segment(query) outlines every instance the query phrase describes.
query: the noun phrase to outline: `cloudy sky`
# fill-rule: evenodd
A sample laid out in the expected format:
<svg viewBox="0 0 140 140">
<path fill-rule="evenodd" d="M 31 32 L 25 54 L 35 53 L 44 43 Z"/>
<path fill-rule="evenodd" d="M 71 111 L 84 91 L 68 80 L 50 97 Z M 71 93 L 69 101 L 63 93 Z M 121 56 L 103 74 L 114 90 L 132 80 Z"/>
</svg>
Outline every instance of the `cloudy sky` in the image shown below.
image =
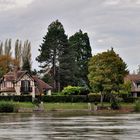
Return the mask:
<svg viewBox="0 0 140 140">
<path fill-rule="evenodd" d="M 7 38 L 12 38 L 13 42 L 18 38 L 22 40 L 30 40 L 32 44 L 32 53 L 33 68 L 37 68 L 38 64 L 35 60 L 35 57 L 39 54 L 38 50 L 39 44 L 41 44 L 43 36 L 46 34 L 48 25 L 53 21 L 57 19 L 63 24 L 67 35 L 69 36 L 73 34 L 80 29 L 89 34 L 93 55 L 99 52 L 101 52 L 114 47 L 114 49 L 124 60 L 127 64 L 128 68 L 131 72 L 137 69 L 140 62 L 140 0 L 0 0 L 0 40 L 3 41 Z"/>
</svg>

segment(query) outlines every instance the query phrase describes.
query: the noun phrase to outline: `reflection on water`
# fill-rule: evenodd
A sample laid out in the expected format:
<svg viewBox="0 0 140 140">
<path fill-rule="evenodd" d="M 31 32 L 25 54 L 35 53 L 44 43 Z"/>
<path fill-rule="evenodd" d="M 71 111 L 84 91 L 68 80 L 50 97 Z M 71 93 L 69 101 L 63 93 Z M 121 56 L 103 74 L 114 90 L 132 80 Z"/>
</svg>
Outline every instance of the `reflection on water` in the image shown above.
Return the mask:
<svg viewBox="0 0 140 140">
<path fill-rule="evenodd" d="M 106 116 L 107 115 L 101 116 L 96 116 L 92 114 L 87 113 L 87 114 L 83 113 L 77 114 L 73 113 L 69 114 L 65 113 L 46 113 L 44 114 L 37 113 L 33 114 L 0 114 L 0 140 L 28 140 L 26 139 L 33 140 L 136 140 L 140 139 L 140 114 L 129 114 Z"/>
</svg>

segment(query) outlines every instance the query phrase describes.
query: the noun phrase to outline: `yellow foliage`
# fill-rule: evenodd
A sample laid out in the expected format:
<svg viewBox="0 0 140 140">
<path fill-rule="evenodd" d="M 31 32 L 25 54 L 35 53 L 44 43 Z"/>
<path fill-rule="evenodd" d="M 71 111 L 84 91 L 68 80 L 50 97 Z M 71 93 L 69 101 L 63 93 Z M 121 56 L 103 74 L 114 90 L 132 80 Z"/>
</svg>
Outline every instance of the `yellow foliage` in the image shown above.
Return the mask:
<svg viewBox="0 0 140 140">
<path fill-rule="evenodd" d="M 11 69 L 11 66 L 18 66 L 19 64 L 20 63 L 9 55 L 1 55 L 0 58 L 0 69 L 4 75 L 6 73 Z"/>
</svg>

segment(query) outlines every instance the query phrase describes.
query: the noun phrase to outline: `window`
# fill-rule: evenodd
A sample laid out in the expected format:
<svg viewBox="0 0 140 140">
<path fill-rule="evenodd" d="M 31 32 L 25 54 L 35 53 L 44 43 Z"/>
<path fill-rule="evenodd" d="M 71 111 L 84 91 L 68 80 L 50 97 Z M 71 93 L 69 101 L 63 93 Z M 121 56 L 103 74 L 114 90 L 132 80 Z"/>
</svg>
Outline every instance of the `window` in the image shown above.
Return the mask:
<svg viewBox="0 0 140 140">
<path fill-rule="evenodd" d="M 26 80 L 22 80 L 21 83 L 21 91 L 25 92 L 29 92 L 30 86 L 30 81 Z"/>
<path fill-rule="evenodd" d="M 140 88 L 140 83 L 137 83 L 137 88 Z"/>
</svg>

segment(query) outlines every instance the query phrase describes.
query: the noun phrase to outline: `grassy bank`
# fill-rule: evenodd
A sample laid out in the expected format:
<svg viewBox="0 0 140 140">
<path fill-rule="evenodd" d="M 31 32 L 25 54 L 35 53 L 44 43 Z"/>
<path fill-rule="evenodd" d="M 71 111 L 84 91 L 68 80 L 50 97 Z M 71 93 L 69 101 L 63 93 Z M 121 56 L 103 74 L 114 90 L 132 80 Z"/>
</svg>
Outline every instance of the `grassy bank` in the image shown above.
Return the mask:
<svg viewBox="0 0 140 140">
<path fill-rule="evenodd" d="M 87 103 L 43 103 L 43 107 L 45 111 L 59 111 L 59 110 L 63 111 L 68 110 L 66 111 L 71 110 L 81 110 L 85 111 L 83 110 L 87 111 L 89 110 L 89 111 L 91 110 L 89 109 L 94 110 L 94 103 L 90 104 L 90 105 Z M 121 109 L 118 111 L 125 112 L 123 113 L 127 112 L 132 111 L 134 107 L 135 104 L 133 103 L 121 103 Z M 18 103 L 18 106 L 21 108 L 28 108 L 33 109 L 37 107 L 31 103 Z M 102 112 L 106 111 L 104 112 L 108 111 L 107 112 L 109 111 L 110 112 L 113 110 L 109 110 L 110 106 L 110 103 L 104 103 L 104 108 L 106 109 L 101 110 Z M 101 106 L 101 104 L 98 104 L 98 108 L 102 107 Z M 98 110 L 100 111 L 100 109 Z M 118 112 L 117 110 L 116 112 Z"/>
<path fill-rule="evenodd" d="M 59 110 L 63 111 L 68 110 L 66 111 L 71 110 L 86 110 L 86 111 L 90 110 L 94 110 L 94 103 L 90 104 L 90 105 L 87 103 L 43 103 L 42 107 L 44 110 L 45 111 L 57 111 Z M 4 101 L 6 102 L 1 101 L 0 103 L 0 107 L 4 107 L 3 106 L 4 103 L 4 106 L 8 106 L 8 107 L 12 106 L 13 107 L 13 111 L 16 112 L 16 111 L 23 112 L 31 112 L 39 107 L 35 106 L 37 105 L 30 103 L 32 102 L 8 102 Z M 121 103 L 121 109 L 118 111 L 127 112 L 132 111 L 134 108 L 135 104 L 133 103 Z M 109 109 L 110 105 L 110 103 L 104 103 L 104 109 L 102 111 L 107 111 L 107 112 L 109 111 L 110 113 L 111 109 Z M 102 107 L 100 106 L 102 105 L 98 104 L 98 108 Z M 101 111 L 101 110 L 100 108 L 99 111 Z"/>
</svg>

